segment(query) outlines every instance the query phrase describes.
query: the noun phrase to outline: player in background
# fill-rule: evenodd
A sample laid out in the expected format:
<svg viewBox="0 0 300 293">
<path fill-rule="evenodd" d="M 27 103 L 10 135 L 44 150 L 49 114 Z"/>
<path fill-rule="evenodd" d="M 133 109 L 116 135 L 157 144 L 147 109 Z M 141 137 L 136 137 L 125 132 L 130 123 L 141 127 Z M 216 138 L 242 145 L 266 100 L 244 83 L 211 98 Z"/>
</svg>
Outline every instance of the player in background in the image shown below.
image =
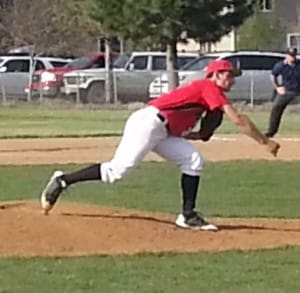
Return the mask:
<svg viewBox="0 0 300 293">
<path fill-rule="evenodd" d="M 267 129 L 266 136 L 269 137 L 273 137 L 278 131 L 283 113 L 287 106 L 298 97 L 300 97 L 300 62 L 297 58 L 297 48 L 289 48 L 286 53 L 286 59 L 275 64 L 272 70 L 271 79 L 274 86 L 277 94 L 274 99 L 272 109 L 270 114 L 268 130 Z"/>
</svg>

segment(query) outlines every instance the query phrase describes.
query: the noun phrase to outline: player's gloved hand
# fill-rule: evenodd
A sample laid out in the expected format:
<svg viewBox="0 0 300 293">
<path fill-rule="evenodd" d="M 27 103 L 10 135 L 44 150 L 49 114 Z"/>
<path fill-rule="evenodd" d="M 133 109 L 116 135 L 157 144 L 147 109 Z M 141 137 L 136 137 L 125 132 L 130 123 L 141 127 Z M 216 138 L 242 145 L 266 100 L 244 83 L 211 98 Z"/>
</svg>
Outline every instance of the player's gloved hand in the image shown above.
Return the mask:
<svg viewBox="0 0 300 293">
<path fill-rule="evenodd" d="M 272 155 L 276 157 L 280 148 L 280 146 L 276 141 L 268 139 L 267 143 L 266 144 L 267 151 L 272 154 Z"/>
</svg>

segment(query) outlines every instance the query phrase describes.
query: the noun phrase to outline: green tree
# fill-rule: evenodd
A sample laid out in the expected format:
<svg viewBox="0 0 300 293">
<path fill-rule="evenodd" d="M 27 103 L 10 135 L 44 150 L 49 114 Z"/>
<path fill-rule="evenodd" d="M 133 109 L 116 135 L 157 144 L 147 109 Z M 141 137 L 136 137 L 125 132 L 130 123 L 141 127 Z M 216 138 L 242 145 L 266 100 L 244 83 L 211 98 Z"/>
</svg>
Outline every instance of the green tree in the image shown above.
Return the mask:
<svg viewBox="0 0 300 293">
<path fill-rule="evenodd" d="M 88 0 L 70 0 L 66 1 L 56 0 L 52 0 L 50 14 L 51 12 L 51 24 L 49 27 L 50 34 L 54 37 L 52 51 L 63 51 L 67 53 L 82 54 L 86 52 L 87 48 L 95 50 L 97 49 L 97 41 L 101 31 L 101 27 L 100 23 L 93 20 L 90 16 L 88 10 Z"/>
<path fill-rule="evenodd" d="M 281 39 L 285 36 L 286 32 L 284 25 L 281 23 L 280 19 L 275 12 L 264 13 L 260 11 L 260 7 L 257 5 L 254 12 L 253 16 L 246 20 L 246 22 L 238 29 L 237 34 L 237 45 L 238 49 L 259 50 L 267 49 L 272 50 L 277 50 L 281 49 Z"/>
<path fill-rule="evenodd" d="M 92 17 L 100 22 L 104 32 L 108 35 L 117 34 L 125 38 L 130 38 L 137 42 L 147 39 L 153 44 L 160 44 L 162 48 L 166 48 L 167 52 L 167 69 L 170 73 L 169 80 L 169 88 L 171 89 L 178 85 L 178 79 L 174 73 L 176 66 L 176 62 L 177 54 L 176 50 L 177 42 L 185 41 L 189 38 L 196 38 L 202 41 L 207 41 L 216 42 L 224 35 L 230 32 L 232 28 L 241 25 L 246 18 L 253 13 L 248 0 L 141 0 L 91 0 L 92 4 Z"/>
</svg>

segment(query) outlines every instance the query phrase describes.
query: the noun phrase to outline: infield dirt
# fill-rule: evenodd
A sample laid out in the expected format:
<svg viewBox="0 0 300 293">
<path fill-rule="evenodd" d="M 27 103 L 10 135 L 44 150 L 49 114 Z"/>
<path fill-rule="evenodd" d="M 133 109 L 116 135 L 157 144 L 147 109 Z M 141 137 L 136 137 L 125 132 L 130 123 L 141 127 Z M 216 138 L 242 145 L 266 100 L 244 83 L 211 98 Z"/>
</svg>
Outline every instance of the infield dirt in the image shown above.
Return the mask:
<svg viewBox="0 0 300 293">
<path fill-rule="evenodd" d="M 174 226 L 175 215 L 153 213 L 121 209 L 61 202 L 50 215 L 46 216 L 42 213 L 38 202 L 22 201 L 20 202 L 0 202 L 0 256 L 70 256 L 104 254 L 133 254 L 143 252 L 186 252 L 236 250 L 245 250 L 280 247 L 288 245 L 300 245 L 300 220 L 260 219 L 210 219 L 221 228 L 218 233 L 208 232 L 185 231 Z M 102 138 L 62 139 L 9 139 L 1 140 L 0 147 L 0 155 L 1 165 L 32 164 L 38 164 L 91 163 L 110 159 L 120 138 Z M 279 138 L 282 148 L 278 158 L 273 158 L 265 152 L 264 148 L 257 145 L 247 138 L 240 136 L 223 136 L 206 143 L 194 143 L 208 161 L 235 160 L 239 159 L 294 160 L 300 160 L 300 138 Z M 157 155 L 149 154 L 144 160 L 161 160 Z"/>
</svg>

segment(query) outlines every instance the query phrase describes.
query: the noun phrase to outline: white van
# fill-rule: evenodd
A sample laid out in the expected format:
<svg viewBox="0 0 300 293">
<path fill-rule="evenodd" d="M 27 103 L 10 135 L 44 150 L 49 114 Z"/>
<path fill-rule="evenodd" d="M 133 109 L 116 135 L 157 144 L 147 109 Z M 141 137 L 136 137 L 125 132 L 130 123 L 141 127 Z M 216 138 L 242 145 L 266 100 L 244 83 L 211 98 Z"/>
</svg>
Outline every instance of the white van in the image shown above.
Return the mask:
<svg viewBox="0 0 300 293">
<path fill-rule="evenodd" d="M 243 72 L 242 76 L 236 79 L 236 83 L 229 94 L 229 98 L 233 100 L 252 101 L 250 102 L 261 101 L 265 101 L 270 100 L 272 96 L 273 86 L 270 79 L 270 73 L 275 63 L 279 62 L 285 58 L 285 54 L 278 52 L 250 51 L 236 51 L 232 52 L 220 52 L 207 54 L 199 57 L 186 65 L 179 70 L 179 86 L 187 84 L 194 80 L 204 78 L 205 75 L 204 70 L 208 63 L 214 60 L 224 59 L 230 61 L 235 67 L 239 67 Z M 167 74 L 163 74 L 155 79 L 149 84 L 149 98 L 156 98 L 162 94 L 168 92 L 168 81 Z"/>
</svg>

